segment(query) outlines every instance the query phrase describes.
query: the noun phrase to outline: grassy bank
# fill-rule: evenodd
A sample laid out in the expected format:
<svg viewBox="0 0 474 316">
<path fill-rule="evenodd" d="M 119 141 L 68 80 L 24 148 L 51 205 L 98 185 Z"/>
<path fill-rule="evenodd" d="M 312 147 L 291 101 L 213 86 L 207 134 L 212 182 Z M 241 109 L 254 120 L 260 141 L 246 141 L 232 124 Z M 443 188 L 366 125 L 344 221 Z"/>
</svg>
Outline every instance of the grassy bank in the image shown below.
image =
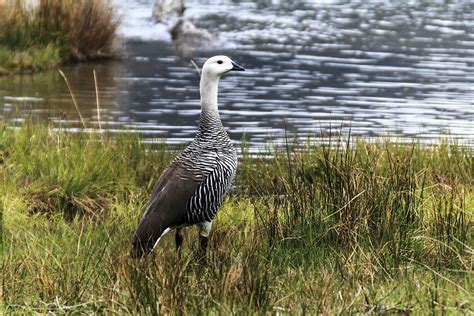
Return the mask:
<svg viewBox="0 0 474 316">
<path fill-rule="evenodd" d="M 134 261 L 128 257 L 131 237 L 152 186 L 173 155 L 165 145 L 143 146 L 135 135 L 123 135 L 116 138 L 58 133 L 45 126 L 29 124 L 15 132 L 0 125 L 0 168 L 3 224 L 2 281 L 3 308 L 6 312 L 45 311 L 67 312 L 174 313 L 291 311 L 295 313 L 382 312 L 404 313 L 415 312 L 472 312 L 472 226 L 474 166 L 472 152 L 468 149 L 445 143 L 428 148 L 417 144 L 403 145 L 387 142 L 376 143 L 358 142 L 339 150 L 305 141 L 270 150 L 271 159 L 248 156 L 244 147 L 234 194 L 226 202 L 214 224 L 206 266 L 197 265 L 197 231 L 189 227 L 181 259 L 176 256 L 172 236 L 166 236 L 148 260 Z"/>
<path fill-rule="evenodd" d="M 38 0 L 38 6 L 32 7 L 26 5 L 27 1 L 19 1 L 7 0 L 4 4 L 0 4 L 0 74 L 8 74 L 18 72 L 32 72 L 44 69 L 52 68 L 65 63 L 114 57 L 117 52 L 117 42 L 116 33 L 118 22 L 115 12 L 111 4 L 106 0 L 88 0 L 84 1 L 64 0 L 60 1 L 52 0 Z"/>
</svg>

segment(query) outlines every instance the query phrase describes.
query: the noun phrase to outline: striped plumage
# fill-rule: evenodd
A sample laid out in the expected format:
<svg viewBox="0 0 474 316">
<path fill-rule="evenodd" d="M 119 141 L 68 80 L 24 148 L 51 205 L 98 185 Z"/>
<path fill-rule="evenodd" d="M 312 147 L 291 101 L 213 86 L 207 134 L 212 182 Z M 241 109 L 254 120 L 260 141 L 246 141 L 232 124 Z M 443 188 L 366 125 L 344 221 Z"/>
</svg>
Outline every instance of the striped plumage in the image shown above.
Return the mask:
<svg viewBox="0 0 474 316">
<path fill-rule="evenodd" d="M 164 234 L 171 229 L 177 229 L 176 236 L 176 242 L 178 249 L 182 243 L 181 228 L 198 223 L 201 229 L 200 235 L 202 248 L 206 248 L 208 235 L 211 228 L 212 221 L 228 192 L 235 175 L 237 167 L 237 154 L 222 124 L 217 108 L 217 86 L 220 75 L 231 70 L 243 70 L 243 68 L 232 62 L 227 56 L 215 56 L 207 61 L 204 65 L 201 80 L 201 102 L 202 106 L 198 132 L 194 139 L 172 162 L 160 177 L 152 192 L 148 203 L 133 239 L 132 257 L 141 257 L 150 252 Z"/>
<path fill-rule="evenodd" d="M 189 224 L 194 224 L 212 221 L 217 211 L 229 190 L 237 168 L 237 154 L 223 126 L 219 117 L 212 113 L 202 112 L 200 118 L 200 126 L 196 137 L 192 142 L 173 162 L 173 164 L 178 164 L 185 167 L 189 172 L 189 174 L 194 180 L 200 182 L 198 187 L 188 201 L 186 207 L 186 219 Z"/>
</svg>

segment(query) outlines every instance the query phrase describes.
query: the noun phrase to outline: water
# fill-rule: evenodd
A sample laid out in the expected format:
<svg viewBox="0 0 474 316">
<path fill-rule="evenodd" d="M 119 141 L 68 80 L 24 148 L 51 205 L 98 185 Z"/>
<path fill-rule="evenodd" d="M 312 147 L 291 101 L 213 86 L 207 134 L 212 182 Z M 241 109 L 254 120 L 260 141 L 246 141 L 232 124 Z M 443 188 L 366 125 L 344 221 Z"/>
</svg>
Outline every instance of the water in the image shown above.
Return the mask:
<svg viewBox="0 0 474 316">
<path fill-rule="evenodd" d="M 200 66 L 207 57 L 218 54 L 227 54 L 247 68 L 245 73 L 231 73 L 221 80 L 219 98 L 221 116 L 232 139 L 238 141 L 245 134 L 254 149 L 270 139 L 281 140 L 286 130 L 298 130 L 299 135 L 327 134 L 331 128 L 369 139 L 389 135 L 400 140 L 420 139 L 425 142 L 436 142 L 442 134 L 472 145 L 474 140 L 474 4 L 470 1 L 274 1 L 187 1 L 186 15 L 199 26 L 217 34 L 216 47 L 193 52 L 196 61 Z M 92 70 L 96 70 L 99 83 L 102 128 L 115 132 L 125 129 L 138 131 L 148 140 L 164 137 L 171 143 L 186 143 L 194 136 L 199 115 L 198 75 L 187 57 L 179 57 L 170 41 L 166 25 L 155 25 L 151 19 L 152 1 L 135 1 L 116 0 L 123 22 L 120 32 L 124 38 L 126 53 L 122 61 L 63 67 L 89 128 L 98 128 L 95 91 Z M 66 86 L 56 70 L 32 75 L 0 78 L 0 115 L 7 117 L 31 117 L 50 120 L 56 126 L 81 126 L 78 116 Z"/>
</svg>

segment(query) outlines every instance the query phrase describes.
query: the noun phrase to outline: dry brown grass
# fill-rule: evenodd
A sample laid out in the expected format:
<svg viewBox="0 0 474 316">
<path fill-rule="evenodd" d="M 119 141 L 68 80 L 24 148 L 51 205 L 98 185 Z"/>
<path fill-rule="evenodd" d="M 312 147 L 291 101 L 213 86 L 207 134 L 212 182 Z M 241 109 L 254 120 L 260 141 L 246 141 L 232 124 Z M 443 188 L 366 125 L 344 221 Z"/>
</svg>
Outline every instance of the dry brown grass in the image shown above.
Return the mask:
<svg viewBox="0 0 474 316">
<path fill-rule="evenodd" d="M 62 36 L 69 46 L 71 57 L 76 60 L 87 60 L 114 56 L 117 51 L 117 43 L 116 32 L 118 25 L 118 20 L 116 17 L 115 11 L 109 1 L 99 0 L 88 0 L 84 1 L 64 0 L 60 1 L 54 0 L 41 0 L 36 12 L 36 18 L 40 31 L 48 33 L 53 33 L 61 32 Z"/>
</svg>

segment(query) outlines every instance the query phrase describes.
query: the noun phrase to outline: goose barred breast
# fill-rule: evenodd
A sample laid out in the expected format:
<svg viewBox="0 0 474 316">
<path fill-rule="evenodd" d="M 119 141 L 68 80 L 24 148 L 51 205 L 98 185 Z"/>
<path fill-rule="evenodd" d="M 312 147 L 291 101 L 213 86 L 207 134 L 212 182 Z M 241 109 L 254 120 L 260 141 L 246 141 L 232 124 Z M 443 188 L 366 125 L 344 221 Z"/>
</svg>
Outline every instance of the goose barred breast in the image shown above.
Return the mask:
<svg viewBox="0 0 474 316">
<path fill-rule="evenodd" d="M 230 139 L 221 122 L 220 118 L 206 112 L 202 112 L 200 118 L 200 126 L 196 137 L 193 141 L 172 163 L 180 166 L 188 171 L 189 176 L 195 181 L 200 183 L 199 185 L 186 204 L 186 219 L 188 224 L 196 224 L 202 222 L 208 222 L 212 221 L 218 209 L 229 191 L 237 169 L 237 154 L 235 149 L 232 145 Z"/>
</svg>

